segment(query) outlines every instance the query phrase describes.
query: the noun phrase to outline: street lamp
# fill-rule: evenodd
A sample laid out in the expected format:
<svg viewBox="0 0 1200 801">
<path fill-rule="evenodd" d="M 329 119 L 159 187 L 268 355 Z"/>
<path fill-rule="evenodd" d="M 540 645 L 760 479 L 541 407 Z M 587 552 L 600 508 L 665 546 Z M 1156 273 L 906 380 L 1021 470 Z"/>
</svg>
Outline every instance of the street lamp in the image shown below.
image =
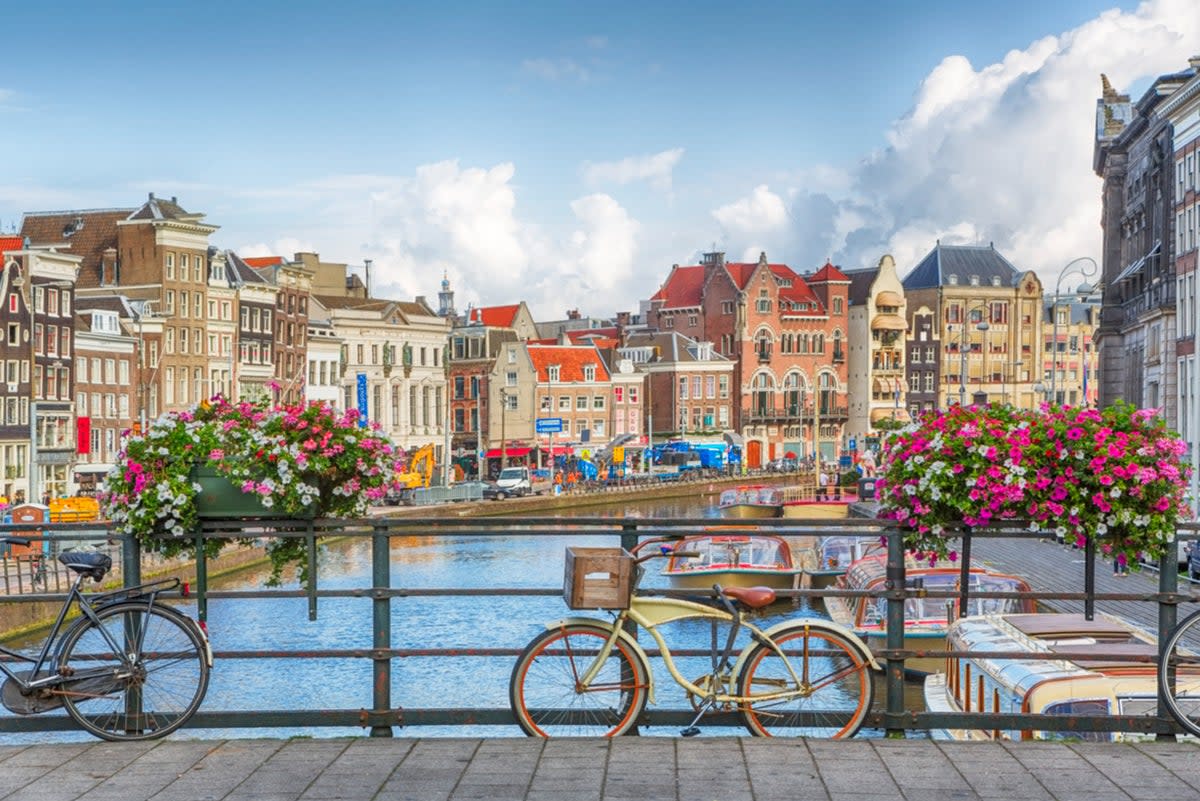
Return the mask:
<svg viewBox="0 0 1200 801">
<path fill-rule="evenodd" d="M 964 312 L 964 318 L 961 326 L 960 341 L 960 377 L 959 406 L 965 406 L 967 375 L 967 352 L 970 313 L 987 307 L 987 301 L 978 301 L 969 305 Z M 989 326 L 985 319 L 975 326 L 977 330 L 984 332 L 988 331 Z"/>
<path fill-rule="evenodd" d="M 506 389 L 502 387 L 499 392 L 501 400 L 501 470 L 505 469 L 507 465 L 506 436 L 507 400 L 508 394 Z"/>
<path fill-rule="evenodd" d="M 1057 277 L 1052 311 L 1053 317 L 1053 330 L 1051 348 L 1051 368 L 1050 395 L 1057 404 L 1058 342 L 1058 306 L 1060 298 L 1061 285 L 1065 277 L 1073 273 L 1077 273 L 1086 280 L 1091 278 L 1097 274 L 1099 268 L 1095 260 L 1090 257 L 1085 256 L 1074 259 L 1066 264 Z M 1091 269 L 1084 267 L 1084 263 L 1089 264 Z"/>
</svg>

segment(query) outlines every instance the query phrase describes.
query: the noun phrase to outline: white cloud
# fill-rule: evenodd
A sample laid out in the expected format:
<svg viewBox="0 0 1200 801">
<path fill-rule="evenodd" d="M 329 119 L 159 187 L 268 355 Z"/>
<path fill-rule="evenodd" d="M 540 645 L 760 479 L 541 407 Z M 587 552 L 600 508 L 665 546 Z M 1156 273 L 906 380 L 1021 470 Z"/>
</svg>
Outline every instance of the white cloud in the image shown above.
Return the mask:
<svg viewBox="0 0 1200 801">
<path fill-rule="evenodd" d="M 767 252 L 804 270 L 834 253 L 834 261 L 848 268 L 872 267 L 884 252 L 892 252 L 902 275 L 933 247 L 936 241 L 993 244 L 1020 269 L 1033 269 L 1052 282 L 1059 270 L 1076 256 L 1100 257 L 1100 183 L 1091 168 L 1096 97 L 1100 95 L 1100 74 L 1104 72 L 1119 91 L 1145 86 L 1149 78 L 1186 69 L 1188 58 L 1200 50 L 1200 18 L 1193 0 L 1149 0 L 1130 13 L 1114 9 L 1057 36 L 1045 37 L 978 69 L 960 55 L 949 55 L 920 83 L 911 109 L 886 132 L 887 146 L 846 172 L 808 168 L 771 192 L 761 185 L 748 196 L 713 211 L 733 248 L 754 240 L 774 249 Z M 785 197 L 790 226 L 780 231 L 778 199 Z"/>
<path fill-rule="evenodd" d="M 449 277 L 457 306 L 500 304 L 525 300 L 538 317 L 561 317 L 566 307 L 595 302 L 597 307 L 584 312 L 598 315 L 636 306 L 639 290 L 631 280 L 639 225 L 615 199 L 603 194 L 588 195 L 569 204 L 577 222 L 568 233 L 557 237 L 518 217 L 513 164 L 503 163 L 486 168 L 461 166 L 456 160 L 421 165 L 412 176 L 336 175 L 294 187 L 263 190 L 278 203 L 295 201 L 322 222 L 305 228 L 301 237 L 283 231 L 270 247 L 261 242 L 238 248 L 239 255 L 289 255 L 298 250 L 317 250 L 310 242 L 319 242 L 321 258 L 358 264 L 372 258 L 374 295 L 405 300 L 422 294 L 433 301 L 444 273 Z"/>
<path fill-rule="evenodd" d="M 584 181 L 590 185 L 613 184 L 624 185 L 637 181 L 646 180 L 654 187 L 663 191 L 671 191 L 673 170 L 685 153 L 684 148 L 674 148 L 650 155 L 629 157 L 616 161 L 591 163 L 586 161 L 581 168 Z"/>
<path fill-rule="evenodd" d="M 590 80 L 591 74 L 588 68 L 571 59 L 565 58 L 557 59 L 537 58 L 522 61 L 521 66 L 522 71 L 530 75 L 549 81 L 574 81 L 585 83 Z"/>
</svg>

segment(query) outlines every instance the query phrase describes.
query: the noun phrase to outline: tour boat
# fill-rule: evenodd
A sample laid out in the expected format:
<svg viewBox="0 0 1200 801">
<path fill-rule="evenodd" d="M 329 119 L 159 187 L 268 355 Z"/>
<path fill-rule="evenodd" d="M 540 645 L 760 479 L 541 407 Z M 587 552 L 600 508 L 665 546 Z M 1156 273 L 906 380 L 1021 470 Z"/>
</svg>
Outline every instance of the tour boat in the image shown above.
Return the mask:
<svg viewBox="0 0 1200 801">
<path fill-rule="evenodd" d="M 884 547 L 878 537 L 829 536 L 820 538 L 816 543 L 810 558 L 801 560 L 807 580 L 806 584 L 815 589 L 832 587 L 840 577 L 845 574 L 851 564 L 866 556 L 880 552 Z"/>
<path fill-rule="evenodd" d="M 953 623 L 946 638 L 948 651 L 1013 652 L 1011 659 L 945 657 L 940 672 L 926 677 L 924 689 L 927 709 L 932 712 L 1028 713 L 1071 716 L 1090 715 L 1155 716 L 1157 709 L 1157 662 L 1118 661 L 1108 658 L 1115 654 L 1157 657 L 1156 637 L 1117 616 L 1098 612 L 1091 621 L 1080 614 L 1056 613 L 1030 614 L 997 614 L 963 618 Z M 934 730 L 935 739 L 973 740 L 1074 739 L 1099 742 L 1150 739 L 1155 735 L 1119 732 L 969 730 Z M 1200 675 L 1178 675 L 1177 686 L 1187 702 L 1200 704 Z M 1022 654 L 1063 653 L 1061 659 L 1033 659 Z"/>
<path fill-rule="evenodd" d="M 774 518 L 780 516 L 783 502 L 779 488 L 771 486 L 757 485 L 745 485 L 725 490 L 720 495 L 718 504 L 722 515 L 726 517 L 750 519 L 759 518 Z"/>
<path fill-rule="evenodd" d="M 857 501 L 857 489 L 853 487 L 845 487 L 831 486 L 820 488 L 809 485 L 784 488 L 783 492 L 781 510 L 782 517 L 804 519 L 843 519 L 849 516 L 849 506 Z"/>
<path fill-rule="evenodd" d="M 715 584 L 740 587 L 763 586 L 779 589 L 789 589 L 799 586 L 801 571 L 794 563 L 789 545 L 781 536 L 712 531 L 686 537 L 676 543 L 673 550 L 681 555 L 670 557 L 662 573 L 673 587 L 710 589 Z"/>
<path fill-rule="evenodd" d="M 924 653 L 905 661 L 905 674 L 922 675 L 942 670 L 944 659 L 939 653 L 944 650 L 948 623 L 958 617 L 958 598 L 908 597 L 905 602 L 904 649 Z M 887 599 L 880 597 L 824 597 L 827 612 L 834 621 L 853 630 L 866 641 L 872 652 L 878 653 L 887 647 Z M 969 572 L 969 616 L 996 613 L 1036 612 L 1035 602 L 1030 599 L 996 598 L 985 593 L 1032 591 L 1027 582 L 1019 577 L 972 566 Z M 840 589 L 879 593 L 885 590 L 887 554 L 866 556 L 851 564 L 836 586 Z M 906 569 L 907 587 L 951 592 L 959 587 L 961 567 L 941 564 L 931 567 L 911 563 Z"/>
</svg>

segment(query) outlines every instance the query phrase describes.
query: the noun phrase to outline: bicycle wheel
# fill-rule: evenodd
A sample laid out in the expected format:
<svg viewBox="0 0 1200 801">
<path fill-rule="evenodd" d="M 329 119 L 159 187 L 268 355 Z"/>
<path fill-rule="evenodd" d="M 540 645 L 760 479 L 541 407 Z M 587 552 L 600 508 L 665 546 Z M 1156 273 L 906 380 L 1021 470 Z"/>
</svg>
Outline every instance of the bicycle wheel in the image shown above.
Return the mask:
<svg viewBox="0 0 1200 801">
<path fill-rule="evenodd" d="M 609 630 L 598 625 L 570 624 L 543 633 L 530 642 L 514 667 L 510 682 L 510 704 L 517 722 L 526 734 L 532 736 L 617 736 L 633 727 L 644 708 L 648 697 L 649 667 L 629 644 L 618 639 L 597 675 L 586 689 L 580 689 L 579 680 L 590 667 L 609 634 Z"/>
<path fill-rule="evenodd" d="M 168 608 L 127 601 L 99 610 L 97 623 L 84 618 L 66 634 L 62 646 L 59 671 L 70 678 L 62 685 L 64 706 L 72 718 L 87 731 L 106 740 L 140 740 L 161 737 L 179 728 L 193 715 L 205 696 L 209 679 L 208 651 L 198 627 L 188 618 Z"/>
<path fill-rule="evenodd" d="M 1158 669 L 1158 684 L 1169 712 L 1181 726 L 1193 735 L 1200 736 L 1200 610 L 1190 614 L 1177 626 L 1165 643 Z"/>
<path fill-rule="evenodd" d="M 873 701 L 874 685 L 867 656 L 849 639 L 826 629 L 797 624 L 773 634 L 774 640 L 787 659 L 767 645 L 758 642 L 752 645 L 737 679 L 738 692 L 744 699 L 741 710 L 745 727 L 755 736 L 802 736 L 818 738 L 850 738 L 860 729 Z M 775 696 L 755 701 L 755 696 Z"/>
</svg>

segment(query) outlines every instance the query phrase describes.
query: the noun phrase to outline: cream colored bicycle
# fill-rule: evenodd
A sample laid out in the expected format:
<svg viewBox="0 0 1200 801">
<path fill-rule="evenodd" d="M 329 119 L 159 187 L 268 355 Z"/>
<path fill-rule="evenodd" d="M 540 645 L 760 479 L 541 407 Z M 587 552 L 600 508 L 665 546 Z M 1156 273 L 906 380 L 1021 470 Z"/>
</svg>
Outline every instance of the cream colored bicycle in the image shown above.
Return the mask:
<svg viewBox="0 0 1200 801">
<path fill-rule="evenodd" d="M 871 708 L 874 692 L 872 671 L 881 669 L 857 635 L 830 621 L 818 618 L 795 618 L 762 630 L 747 619 L 745 611 L 764 608 L 775 600 L 774 589 L 715 586 L 714 604 L 636 594 L 644 560 L 675 553 L 668 548 L 638 556 L 639 550 L 669 541 L 665 537 L 642 542 L 631 554 L 618 549 L 568 549 L 567 601 L 574 608 L 616 607 L 612 621 L 574 616 L 548 623 L 546 631 L 530 641 L 514 667 L 510 682 L 510 703 L 517 723 L 530 736 L 617 736 L 638 725 L 647 703 L 654 703 L 654 677 L 647 654 L 625 627 L 629 621 L 654 638 L 670 677 L 685 691 L 697 714 L 682 736 L 698 734 L 698 725 L 706 713 L 736 711 L 752 735 L 850 738 L 860 730 Z M 692 681 L 682 675 L 659 626 L 686 619 L 707 619 L 714 625 L 710 672 Z M 734 656 L 735 640 L 740 630 L 747 631 L 751 640 Z M 594 579 L 602 587 L 595 599 L 579 588 Z M 728 627 L 724 648 L 717 648 L 716 627 Z"/>
</svg>

